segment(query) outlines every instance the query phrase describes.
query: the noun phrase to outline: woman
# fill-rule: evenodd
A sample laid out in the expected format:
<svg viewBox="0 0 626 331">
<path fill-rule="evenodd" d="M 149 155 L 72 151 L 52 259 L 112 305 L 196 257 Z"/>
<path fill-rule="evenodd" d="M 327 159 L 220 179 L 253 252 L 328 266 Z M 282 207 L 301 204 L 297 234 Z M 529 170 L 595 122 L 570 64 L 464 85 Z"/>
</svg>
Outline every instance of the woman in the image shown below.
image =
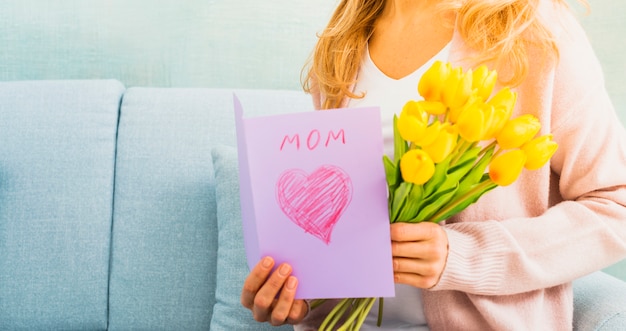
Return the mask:
<svg viewBox="0 0 626 331">
<path fill-rule="evenodd" d="M 560 147 L 548 165 L 536 171 L 526 172 L 511 186 L 497 188 L 442 226 L 428 223 L 390 225 L 397 297 L 385 300 L 383 329 L 428 330 L 567 330 L 572 328 L 572 280 L 610 265 L 626 257 L 626 170 L 626 134 L 617 117 L 605 90 L 600 66 L 581 28 L 562 0 L 342 0 L 317 44 L 305 85 L 318 109 L 372 105 L 381 106 L 387 153 L 392 150 L 391 119 L 405 101 L 417 98 L 415 89 L 422 72 L 436 59 L 469 69 L 483 63 L 498 71 L 500 83 L 513 86 L 519 95 L 513 117 L 525 113 L 536 115 L 543 125 L 542 134 L 551 132 Z M 252 270 L 243 287 L 241 303 L 251 310 L 256 320 L 277 325 L 287 323 L 296 325 L 296 331 L 313 329 L 320 324 L 332 303 L 309 312 L 307 302 L 293 299 L 298 285 L 289 265 L 283 264 L 272 273 L 274 261 L 267 256 Z M 375 316 L 370 316 L 364 330 L 374 323 Z"/>
</svg>

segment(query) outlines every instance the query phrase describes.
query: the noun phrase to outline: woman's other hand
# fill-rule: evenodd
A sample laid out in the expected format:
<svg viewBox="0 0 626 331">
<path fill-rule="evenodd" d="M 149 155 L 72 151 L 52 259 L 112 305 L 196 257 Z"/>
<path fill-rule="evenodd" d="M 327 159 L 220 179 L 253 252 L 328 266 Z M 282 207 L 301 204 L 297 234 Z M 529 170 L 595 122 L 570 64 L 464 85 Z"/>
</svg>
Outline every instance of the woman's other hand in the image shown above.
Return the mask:
<svg viewBox="0 0 626 331">
<path fill-rule="evenodd" d="M 252 270 L 246 279 L 243 286 L 241 297 L 241 302 L 243 306 L 251 310 L 255 320 L 259 322 L 267 322 L 274 326 L 285 324 L 296 324 L 303 320 L 308 311 L 308 304 L 303 300 L 295 299 L 295 295 L 298 284 L 297 278 L 291 275 L 292 271 L 291 266 L 285 263 L 281 264 L 274 272 L 272 272 L 275 262 L 271 257 L 264 257 Z"/>
<path fill-rule="evenodd" d="M 439 281 L 445 267 L 448 253 L 448 241 L 447 234 L 440 225 L 428 222 L 416 223 L 405 223 L 399 222 L 391 225 L 392 254 L 393 258 L 394 278 L 396 283 L 408 284 L 420 288 L 428 289 L 434 287 Z"/>
</svg>

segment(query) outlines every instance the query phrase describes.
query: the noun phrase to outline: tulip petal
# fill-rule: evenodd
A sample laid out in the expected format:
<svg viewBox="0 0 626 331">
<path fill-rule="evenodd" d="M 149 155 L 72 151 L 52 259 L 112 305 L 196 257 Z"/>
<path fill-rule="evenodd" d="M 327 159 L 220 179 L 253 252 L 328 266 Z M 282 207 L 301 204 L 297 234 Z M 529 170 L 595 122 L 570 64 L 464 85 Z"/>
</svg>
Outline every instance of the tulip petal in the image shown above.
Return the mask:
<svg viewBox="0 0 626 331">
<path fill-rule="evenodd" d="M 425 128 L 424 132 L 419 139 L 414 140 L 415 144 L 419 146 L 426 146 L 432 144 L 436 140 L 440 133 L 442 127 L 442 123 L 438 121 L 435 121 Z"/>
<path fill-rule="evenodd" d="M 461 67 L 453 68 L 448 77 L 442 92 L 442 101 L 450 108 L 458 108 L 463 106 L 468 100 L 472 94 L 472 80 L 473 78 L 471 70 L 466 73 L 463 73 Z"/>
<path fill-rule="evenodd" d="M 441 95 L 450 70 L 450 65 L 437 60 L 422 76 L 418 84 L 418 93 L 427 101 L 441 101 Z"/>
<path fill-rule="evenodd" d="M 433 115 L 441 115 L 445 113 L 447 109 L 447 107 L 442 102 L 436 101 L 419 101 L 419 106 L 427 113 Z"/>
<path fill-rule="evenodd" d="M 500 186 L 507 186 L 513 183 L 520 175 L 526 161 L 526 155 L 522 150 L 516 149 L 514 150 L 507 151 L 502 154 L 495 156 L 492 160 L 489 166 L 489 178 L 495 183 Z"/>
<path fill-rule="evenodd" d="M 517 148 L 529 141 L 538 133 L 541 128 L 541 124 L 535 116 L 528 114 L 517 117 L 507 122 L 499 133 L 496 138 L 499 145 L 502 149 L 510 149 Z"/>
<path fill-rule="evenodd" d="M 487 103 L 495 107 L 496 108 L 503 107 L 509 115 L 509 118 L 511 115 L 517 100 L 517 93 L 512 91 L 511 91 L 509 87 L 504 87 L 495 94 Z"/>
<path fill-rule="evenodd" d="M 435 163 L 439 163 L 449 156 L 456 146 L 458 138 L 458 134 L 456 128 L 452 126 L 448 123 L 444 123 L 439 131 L 436 139 L 430 144 L 422 147 L 423 150 L 428 153 L 431 158 Z"/>
<path fill-rule="evenodd" d="M 396 124 L 399 133 L 402 138 L 407 141 L 414 142 L 422 138 L 425 132 L 427 124 L 426 120 L 428 115 L 420 108 L 417 102 L 413 101 L 408 101 L 405 105 L 398 118 Z"/>
<path fill-rule="evenodd" d="M 472 88 L 476 91 L 476 95 L 483 101 L 487 100 L 487 99 L 491 94 L 494 88 L 497 81 L 497 74 L 496 70 L 490 71 L 486 65 L 480 65 L 473 73 L 473 77 Z"/>
<path fill-rule="evenodd" d="M 403 179 L 407 182 L 420 185 L 428 181 L 433 175 L 435 171 L 435 167 L 434 163 L 428 154 L 422 150 L 414 149 L 415 150 L 410 150 L 402 156 L 400 163 L 400 167 Z"/>
<path fill-rule="evenodd" d="M 470 107 L 469 107 L 463 111 L 460 115 L 456 124 L 458 128 L 459 135 L 464 139 L 469 142 L 476 142 L 482 139 L 486 131 L 485 120 L 485 115 L 480 105 L 476 104 Z"/>
<path fill-rule="evenodd" d="M 558 144 L 552 140 L 553 136 L 550 134 L 549 134 L 536 138 L 523 145 L 522 145 L 521 149 L 526 153 L 527 159 L 524 168 L 531 170 L 536 170 L 544 166 L 548 161 L 554 154 L 558 148 Z"/>
</svg>

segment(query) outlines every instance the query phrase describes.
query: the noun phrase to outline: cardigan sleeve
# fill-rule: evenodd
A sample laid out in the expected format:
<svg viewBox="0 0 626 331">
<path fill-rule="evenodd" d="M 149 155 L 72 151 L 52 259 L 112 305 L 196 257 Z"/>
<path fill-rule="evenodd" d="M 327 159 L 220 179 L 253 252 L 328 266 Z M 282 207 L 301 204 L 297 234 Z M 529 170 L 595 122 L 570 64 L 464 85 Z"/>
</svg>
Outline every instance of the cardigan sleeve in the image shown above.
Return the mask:
<svg viewBox="0 0 626 331">
<path fill-rule="evenodd" d="M 508 203 L 530 204 L 535 191 L 539 197 L 542 190 L 548 190 L 549 204 L 541 214 L 495 220 L 466 220 L 445 225 L 450 244 L 447 265 L 439 282 L 432 290 L 456 290 L 479 295 L 500 295 L 517 294 L 564 284 L 626 258 L 626 133 L 616 114 L 605 88 L 602 70 L 582 28 L 572 14 L 568 13 L 550 23 L 560 51 L 559 59 L 554 67 L 541 73 L 538 79 L 528 79 L 533 83 L 520 85 L 520 98 L 538 98 L 546 107 L 537 111 L 539 117 L 549 123 L 549 128 L 559 146 L 548 167 L 537 171 L 537 175 L 550 179 L 542 182 L 543 187 L 526 186 L 518 188 L 517 194 L 528 199 Z"/>
</svg>

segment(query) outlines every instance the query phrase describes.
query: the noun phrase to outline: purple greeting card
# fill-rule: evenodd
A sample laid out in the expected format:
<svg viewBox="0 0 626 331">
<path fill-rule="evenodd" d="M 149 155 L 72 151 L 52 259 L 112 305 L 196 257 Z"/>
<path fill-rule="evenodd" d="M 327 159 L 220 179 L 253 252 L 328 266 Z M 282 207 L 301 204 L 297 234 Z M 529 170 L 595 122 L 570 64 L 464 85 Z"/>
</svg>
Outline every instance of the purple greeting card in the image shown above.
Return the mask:
<svg viewBox="0 0 626 331">
<path fill-rule="evenodd" d="M 383 151 L 379 108 L 340 109 L 329 111 L 314 111 L 250 118 L 244 118 L 242 106 L 235 95 L 234 99 L 239 159 L 241 208 L 248 265 L 253 268 L 264 255 L 273 256 L 277 263 L 288 262 L 293 266 L 293 273 L 299 280 L 297 298 L 394 297 L 394 290 L 385 177 L 382 159 Z"/>
</svg>

